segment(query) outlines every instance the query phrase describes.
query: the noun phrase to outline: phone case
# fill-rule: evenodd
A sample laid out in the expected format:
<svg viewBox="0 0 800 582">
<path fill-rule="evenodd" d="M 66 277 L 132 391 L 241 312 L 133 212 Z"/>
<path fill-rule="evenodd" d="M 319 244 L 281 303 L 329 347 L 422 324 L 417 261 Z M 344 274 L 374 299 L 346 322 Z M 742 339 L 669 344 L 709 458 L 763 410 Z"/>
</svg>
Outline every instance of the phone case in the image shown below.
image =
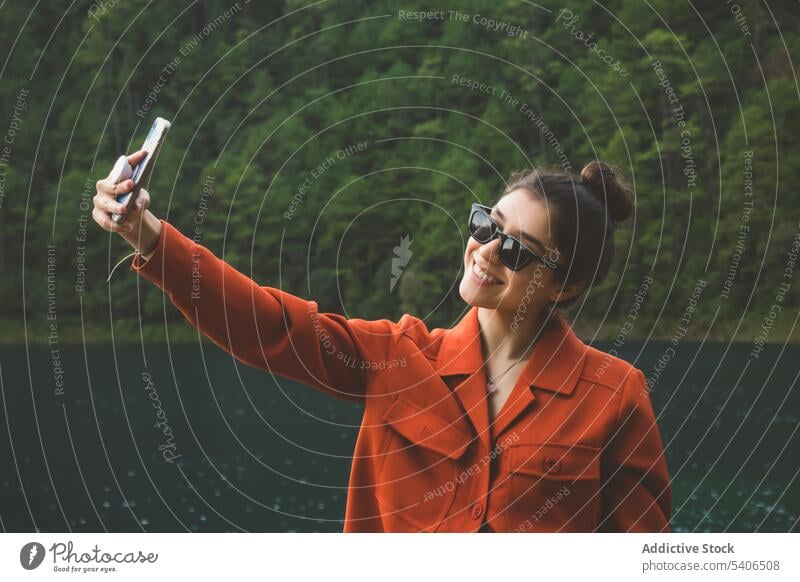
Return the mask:
<svg viewBox="0 0 800 582">
<path fill-rule="evenodd" d="M 168 120 L 158 117 L 154 121 L 142 146 L 147 153 L 145 157 L 134 169 L 131 177 L 134 183 L 132 191 L 116 197 L 117 202 L 124 204 L 129 212 L 140 189 L 150 177 L 156 160 L 171 124 Z M 123 214 L 112 213 L 111 218 L 117 224 L 122 224 L 127 216 L 127 212 Z M 124 169 L 120 170 L 119 175 L 124 175 Z M 120 161 L 119 159 L 115 165 L 115 171 Z M 127 157 L 124 162 L 127 163 Z"/>
</svg>

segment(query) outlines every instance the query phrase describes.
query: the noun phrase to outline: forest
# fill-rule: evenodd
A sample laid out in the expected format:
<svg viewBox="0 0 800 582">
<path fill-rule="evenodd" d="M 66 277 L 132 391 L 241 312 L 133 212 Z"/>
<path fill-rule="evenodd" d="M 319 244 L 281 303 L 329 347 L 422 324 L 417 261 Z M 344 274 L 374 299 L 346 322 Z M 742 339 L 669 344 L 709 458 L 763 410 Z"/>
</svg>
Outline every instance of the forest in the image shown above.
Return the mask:
<svg viewBox="0 0 800 582">
<path fill-rule="evenodd" d="M 800 181 L 800 91 L 794 64 L 800 62 L 800 13 L 795 2 L 697 0 L 530 2 L 517 0 L 317 2 L 99 0 L 91 3 L 58 2 L 1 4 L 0 134 L 0 336 L 5 343 L 46 342 L 56 330 L 61 342 L 193 340 L 197 336 L 163 294 L 130 271 L 128 257 L 106 283 L 111 268 L 132 251 L 124 241 L 100 229 L 90 217 L 96 181 L 106 176 L 118 155 L 138 149 L 156 115 L 173 123 L 150 184 L 151 210 L 260 283 L 318 301 L 321 309 L 361 318 L 397 318 L 411 312 L 436 327 L 451 327 L 466 310 L 458 291 L 470 204 L 494 204 L 513 171 L 548 165 L 576 172 L 590 159 L 601 158 L 617 166 L 636 192 L 636 215 L 617 229 L 617 254 L 610 276 L 567 312 L 582 336 L 591 339 L 670 339 L 678 337 L 763 344 L 793 340 L 800 282 L 792 279 L 800 243 L 797 185 Z M 397 267 L 398 249 L 405 249 L 406 261 Z"/>
</svg>

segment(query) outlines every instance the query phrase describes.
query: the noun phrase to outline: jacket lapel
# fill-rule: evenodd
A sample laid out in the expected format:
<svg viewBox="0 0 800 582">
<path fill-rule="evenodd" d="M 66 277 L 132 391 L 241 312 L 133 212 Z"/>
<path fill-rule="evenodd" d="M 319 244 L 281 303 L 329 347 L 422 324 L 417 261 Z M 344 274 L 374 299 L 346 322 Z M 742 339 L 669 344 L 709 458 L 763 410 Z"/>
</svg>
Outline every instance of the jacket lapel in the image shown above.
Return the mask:
<svg viewBox="0 0 800 582">
<path fill-rule="evenodd" d="M 483 364 L 483 354 L 478 319 L 478 308 L 473 306 L 454 327 L 446 331 L 442 339 L 437 358 L 437 368 L 443 382 L 446 376 L 464 376 L 463 380 L 457 383 L 453 391 L 467 415 L 480 440 L 489 448 L 490 440 L 488 408 L 485 401 L 486 393 L 486 383 Z"/>
<path fill-rule="evenodd" d="M 457 325 L 444 333 L 437 359 L 437 365 L 440 376 L 463 375 L 467 377 L 455 387 L 454 392 L 467 414 L 481 440 L 490 446 L 491 434 L 499 435 L 519 417 L 535 400 L 534 388 L 550 391 L 565 396 L 571 395 L 583 370 L 585 362 L 587 347 L 574 333 L 558 309 L 553 313 L 546 328 L 506 402 L 496 417 L 490 433 L 486 395 L 486 380 L 478 317 L 478 308 L 473 306 Z"/>
</svg>

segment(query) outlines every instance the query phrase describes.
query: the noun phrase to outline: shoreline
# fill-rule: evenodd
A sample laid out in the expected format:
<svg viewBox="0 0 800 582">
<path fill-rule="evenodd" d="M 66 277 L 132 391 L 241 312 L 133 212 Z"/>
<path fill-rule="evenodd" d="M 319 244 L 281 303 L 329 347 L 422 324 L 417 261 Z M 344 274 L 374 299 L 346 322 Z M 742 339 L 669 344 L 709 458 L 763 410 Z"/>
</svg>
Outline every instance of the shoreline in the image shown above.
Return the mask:
<svg viewBox="0 0 800 582">
<path fill-rule="evenodd" d="M 114 331 L 113 336 L 108 327 L 83 326 L 85 337 L 81 332 L 81 322 L 68 322 L 60 327 L 59 345 L 95 345 L 111 343 L 155 343 L 188 344 L 197 342 L 198 334 L 196 329 L 179 320 L 165 328 L 163 325 L 157 327 L 143 326 L 141 335 L 137 324 L 135 332 L 129 329 L 119 329 Z M 706 329 L 698 325 L 699 333 L 689 333 L 681 338 L 681 342 L 724 344 L 730 343 L 734 345 L 746 344 L 753 345 L 761 329 L 760 321 L 756 324 L 747 323 L 740 329 L 735 340 L 731 341 L 730 336 L 722 333 L 705 336 Z M 28 326 L 27 342 L 23 327 L 17 324 L 17 329 L 10 333 L 7 328 L 0 335 L 0 346 L 8 347 L 26 345 L 46 346 L 49 342 L 47 333 L 43 331 L 31 331 L 31 325 Z M 591 333 L 586 333 L 587 324 L 572 328 L 580 339 L 589 345 L 606 344 L 612 345 L 615 339 L 617 326 L 612 323 L 606 323 L 598 337 L 591 339 Z M 625 338 L 625 344 L 658 343 L 669 343 L 673 338 L 671 333 L 648 335 L 652 326 L 642 322 L 638 327 L 647 333 L 630 335 Z M 794 333 L 793 338 L 789 336 L 790 328 L 776 327 L 764 346 L 800 345 L 800 333 Z M 6 327 L 0 323 L 0 328 Z"/>
</svg>

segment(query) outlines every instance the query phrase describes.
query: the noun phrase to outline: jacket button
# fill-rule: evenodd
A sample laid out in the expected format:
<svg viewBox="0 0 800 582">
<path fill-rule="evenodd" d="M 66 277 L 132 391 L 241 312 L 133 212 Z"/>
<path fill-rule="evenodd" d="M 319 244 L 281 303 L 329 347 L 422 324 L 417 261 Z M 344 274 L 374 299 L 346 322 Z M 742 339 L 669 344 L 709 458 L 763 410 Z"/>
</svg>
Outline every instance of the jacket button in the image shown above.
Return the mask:
<svg viewBox="0 0 800 582">
<path fill-rule="evenodd" d="M 552 473 L 559 473 L 561 466 L 561 461 L 552 457 L 546 457 L 543 462 L 545 469 Z"/>
<path fill-rule="evenodd" d="M 481 516 L 483 511 L 483 507 L 481 503 L 476 503 L 472 506 L 471 513 L 471 517 L 474 519 L 479 519 Z"/>
</svg>

